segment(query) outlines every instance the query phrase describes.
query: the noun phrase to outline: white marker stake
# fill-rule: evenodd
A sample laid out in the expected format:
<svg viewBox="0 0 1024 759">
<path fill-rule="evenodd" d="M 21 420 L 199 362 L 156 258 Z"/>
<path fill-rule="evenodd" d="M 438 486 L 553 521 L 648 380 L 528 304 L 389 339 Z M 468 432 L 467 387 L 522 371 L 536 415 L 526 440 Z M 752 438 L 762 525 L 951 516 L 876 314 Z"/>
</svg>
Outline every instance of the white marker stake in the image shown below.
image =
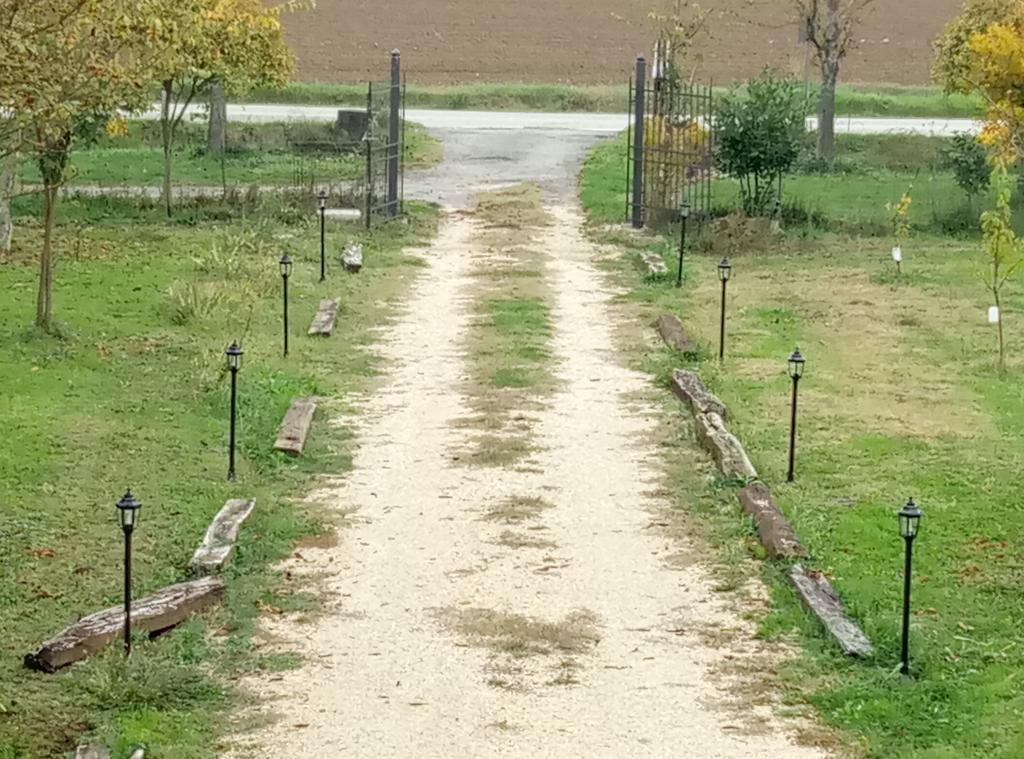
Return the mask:
<svg viewBox="0 0 1024 759">
<path fill-rule="evenodd" d="M 998 306 L 991 306 L 988 310 L 988 320 L 990 324 L 998 324 L 1000 320 L 1000 315 Z"/>
<path fill-rule="evenodd" d="M 900 246 L 896 246 L 892 248 L 891 254 L 893 261 L 898 264 L 902 262 L 902 251 Z"/>
</svg>

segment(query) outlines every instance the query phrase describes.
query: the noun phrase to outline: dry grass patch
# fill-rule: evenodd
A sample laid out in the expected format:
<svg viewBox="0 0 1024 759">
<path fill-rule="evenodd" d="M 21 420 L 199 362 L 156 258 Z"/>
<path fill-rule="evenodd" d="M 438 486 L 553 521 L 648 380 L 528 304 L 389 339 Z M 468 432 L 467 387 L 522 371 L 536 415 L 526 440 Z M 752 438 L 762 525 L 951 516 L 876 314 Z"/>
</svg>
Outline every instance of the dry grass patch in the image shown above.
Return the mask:
<svg viewBox="0 0 1024 759">
<path fill-rule="evenodd" d="M 532 227 L 543 227 L 551 222 L 550 216 L 543 206 L 543 190 L 538 184 L 528 183 L 495 191 L 477 194 L 474 204 L 474 211 L 489 227 L 516 230 L 521 230 Z"/>
<path fill-rule="evenodd" d="M 541 549 L 552 549 L 557 547 L 557 544 L 553 541 L 505 529 L 495 542 L 499 545 L 514 549 L 522 549 L 526 548 Z"/>
<path fill-rule="evenodd" d="M 519 463 L 532 452 L 528 420 L 524 431 L 522 410 L 537 406 L 538 397 L 545 395 L 554 384 L 549 365 L 552 328 L 545 277 L 546 253 L 534 245 L 540 229 L 550 221 L 541 204 L 543 191 L 536 185 L 524 185 L 477 196 L 475 207 L 480 224 L 478 263 L 473 275 L 474 320 L 466 344 L 472 376 L 466 393 L 473 413 L 464 423 L 490 432 L 474 439 L 466 460 L 471 464 L 502 467 Z"/>
<path fill-rule="evenodd" d="M 480 608 L 448 609 L 442 613 L 442 618 L 471 644 L 489 649 L 493 652 L 519 658 L 534 656 L 545 656 L 561 653 L 581 654 L 589 652 L 600 640 L 597 630 L 597 621 L 594 614 L 586 610 L 573 611 L 561 621 L 548 622 L 518 614 Z"/>
<path fill-rule="evenodd" d="M 516 525 L 528 521 L 538 519 L 543 512 L 554 507 L 551 503 L 540 497 L 513 496 L 487 509 L 485 514 L 482 518 L 487 521 L 499 522 L 510 525 Z"/>
</svg>

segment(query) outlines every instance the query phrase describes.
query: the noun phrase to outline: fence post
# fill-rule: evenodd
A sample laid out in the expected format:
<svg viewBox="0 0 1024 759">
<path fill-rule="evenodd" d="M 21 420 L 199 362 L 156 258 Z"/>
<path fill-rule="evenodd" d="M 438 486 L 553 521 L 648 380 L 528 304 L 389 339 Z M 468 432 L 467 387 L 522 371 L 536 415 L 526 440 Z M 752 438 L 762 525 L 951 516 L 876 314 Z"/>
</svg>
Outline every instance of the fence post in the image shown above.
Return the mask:
<svg viewBox="0 0 1024 759">
<path fill-rule="evenodd" d="M 391 52 L 391 69 L 390 110 L 387 167 L 387 212 L 389 216 L 396 216 L 398 212 L 399 182 L 399 157 L 401 126 L 401 66 L 400 51 L 396 49 Z"/>
<path fill-rule="evenodd" d="M 643 193 L 644 185 L 645 98 L 646 90 L 646 62 L 644 56 L 639 56 L 636 61 L 634 126 L 633 133 L 633 161 L 632 206 L 632 226 L 636 229 L 641 229 L 644 225 Z"/>
</svg>

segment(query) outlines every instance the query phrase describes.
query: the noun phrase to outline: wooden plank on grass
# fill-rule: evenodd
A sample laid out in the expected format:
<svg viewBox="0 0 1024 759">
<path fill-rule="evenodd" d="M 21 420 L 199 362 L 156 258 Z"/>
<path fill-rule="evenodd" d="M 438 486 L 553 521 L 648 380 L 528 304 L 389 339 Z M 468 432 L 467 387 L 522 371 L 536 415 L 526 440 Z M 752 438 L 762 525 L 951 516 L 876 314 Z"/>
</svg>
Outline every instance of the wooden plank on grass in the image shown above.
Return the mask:
<svg viewBox="0 0 1024 759">
<path fill-rule="evenodd" d="M 684 354 L 695 353 L 698 348 L 686 331 L 680 319 L 673 315 L 666 314 L 658 318 L 655 325 L 665 343 L 671 348 Z"/>
<path fill-rule="evenodd" d="M 646 251 L 640 254 L 642 260 L 647 270 L 649 276 L 658 277 L 666 276 L 668 273 L 668 268 L 661 256 L 652 252 Z"/>
<path fill-rule="evenodd" d="M 308 397 L 295 398 L 288 410 L 280 426 L 278 436 L 274 446 L 275 450 L 280 451 L 292 456 L 299 456 L 302 452 L 312 424 L 317 405 L 316 400 Z"/>
<path fill-rule="evenodd" d="M 358 244 L 350 244 L 345 247 L 341 258 L 343 267 L 350 273 L 358 273 L 361 269 L 363 265 L 363 246 Z"/>
<path fill-rule="evenodd" d="M 806 558 L 808 553 L 776 503 L 770 490 L 766 484 L 760 481 L 754 481 L 740 491 L 738 497 L 743 511 L 751 517 L 756 527 L 760 541 L 766 550 L 769 557 L 773 559 L 783 559 Z"/>
<path fill-rule="evenodd" d="M 190 571 L 197 574 L 210 574 L 222 570 L 229 560 L 242 525 L 252 512 L 255 505 L 255 499 L 232 499 L 227 501 L 209 526 L 202 542 L 195 552 L 189 564 Z"/>
<path fill-rule="evenodd" d="M 341 300 L 340 298 L 322 300 L 317 313 L 310 327 L 308 334 L 318 336 L 329 336 L 333 333 Z"/>
<path fill-rule="evenodd" d="M 673 374 L 671 389 L 680 399 L 688 405 L 694 415 L 712 413 L 718 414 L 723 420 L 727 419 L 726 407 L 716 396 L 709 391 L 696 373 L 678 368 Z"/>
<path fill-rule="evenodd" d="M 52 672 L 97 653 L 110 644 L 123 638 L 124 630 L 124 608 L 120 605 L 84 617 L 41 645 L 37 650 L 24 656 L 24 664 L 29 668 L 46 672 Z M 207 577 L 166 587 L 147 597 L 132 602 L 132 630 L 145 630 L 154 636 L 173 628 L 191 616 L 216 603 L 224 593 L 224 580 L 218 577 Z"/>
<path fill-rule="evenodd" d="M 801 565 L 795 563 L 790 571 L 790 579 L 798 595 L 810 611 L 817 616 L 827 630 L 837 642 L 845 655 L 865 657 L 874 653 L 872 644 L 855 621 L 848 616 L 838 595 L 825 577 L 819 572 L 805 571 Z"/>
</svg>

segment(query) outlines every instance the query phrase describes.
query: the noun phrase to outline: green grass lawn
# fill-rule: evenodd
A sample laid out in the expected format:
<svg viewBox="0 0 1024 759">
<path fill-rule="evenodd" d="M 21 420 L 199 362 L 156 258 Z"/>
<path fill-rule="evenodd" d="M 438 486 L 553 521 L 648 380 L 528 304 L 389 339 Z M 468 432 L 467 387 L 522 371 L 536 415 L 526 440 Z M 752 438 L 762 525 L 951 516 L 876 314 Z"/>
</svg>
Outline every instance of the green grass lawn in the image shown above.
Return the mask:
<svg viewBox="0 0 1024 759">
<path fill-rule="evenodd" d="M 434 86 L 410 85 L 407 91 L 407 107 L 464 110 L 542 111 L 555 112 L 625 112 L 628 108 L 627 81 L 619 85 L 584 85 L 521 83 L 479 83 Z M 972 118 L 982 116 L 985 108 L 979 98 L 960 95 L 947 95 L 936 87 L 916 87 L 880 84 L 876 85 L 840 85 L 837 94 L 837 112 L 842 116 Z M 366 84 L 310 83 L 295 82 L 281 89 L 255 90 L 246 98 L 247 102 L 260 103 L 362 105 L 366 100 Z M 808 92 L 813 97 L 815 89 L 812 85 Z"/>
<path fill-rule="evenodd" d="M 436 215 L 431 208 L 413 204 L 411 218 L 367 232 L 358 226 L 330 226 L 330 279 L 319 285 L 318 229 L 311 214 L 262 207 L 185 212 L 177 223 L 157 222 L 158 210 L 124 217 L 125 204 L 80 200 L 62 205 L 62 218 L 78 220 L 59 229 L 54 314 L 63 324 L 60 337 L 32 330 L 39 231 L 30 217 L 19 218 L 13 262 L 0 266 L 0 364 L 2 417 L 8 433 L 0 440 L 0 648 L 0 758 L 64 756 L 82 735 L 97 736 L 115 747 L 114 757 L 126 757 L 130 744 L 144 742 L 152 758 L 215 757 L 224 722 L 221 715 L 236 697 L 228 684 L 246 671 L 289 666 L 289 657 L 255 651 L 251 637 L 260 608 L 308 609 L 315 614 L 315 602 L 271 568 L 302 537 L 334 529 L 332 524 L 299 503 L 318 472 L 342 473 L 350 466 L 349 433 L 325 422 L 342 408 L 345 392 L 366 388 L 378 368 L 365 346 L 375 339 L 370 330 L 387 321 L 421 262 L 402 253 L 402 246 L 422 244 L 432 233 Z M 135 541 L 135 589 L 137 596 L 186 578 L 185 567 L 214 513 L 230 497 L 255 497 L 258 503 L 227 573 L 228 590 L 224 606 L 151 643 L 140 637 L 127 665 L 118 646 L 89 661 L 49 676 L 22 669 L 22 655 L 78 617 L 120 601 L 122 539 L 113 503 L 128 486 L 144 502 Z M 304 456 L 292 460 L 271 451 L 277 427 L 293 396 L 328 395 Z M 228 395 L 223 349 L 237 338 L 247 351 L 240 373 L 239 482 L 226 482 Z M 297 259 L 291 284 L 291 356 L 282 358 L 279 256 L 284 250 Z M 338 329 L 330 340 L 308 339 L 306 331 L 321 297 L 342 297 Z M 343 274 L 335 259 L 348 240 L 364 242 L 366 267 L 358 276 Z M 21 199 L 16 211 L 31 212 L 33 199 Z"/>
<path fill-rule="evenodd" d="M 972 208 L 950 172 L 942 166 L 942 151 L 950 141 L 945 138 L 906 135 L 846 136 L 837 138 L 836 172 L 828 174 L 802 169 L 812 164 L 810 142 L 796 172 L 784 178 L 785 215 L 787 220 L 807 233 L 830 231 L 863 236 L 887 236 L 892 232 L 892 213 L 886 205 L 896 203 L 907 190 L 913 199 L 910 215 L 911 226 L 919 232 L 977 235 L 981 205 Z M 626 169 L 626 138 L 625 134 L 601 144 L 591 155 L 580 193 L 593 221 L 616 223 L 624 219 L 626 208 L 623 187 Z M 723 216 L 739 205 L 739 182 L 724 176 L 712 182 L 712 205 L 716 215 Z M 1017 227 L 1024 229 L 1024 198 L 1015 198 Z"/>
<path fill-rule="evenodd" d="M 1019 758 L 1024 755 L 1024 594 L 1024 519 L 1019 490 L 1024 444 L 1024 282 L 1011 283 L 1004 307 L 1011 355 L 1009 372 L 1001 377 L 996 369 L 996 334 L 985 318 L 989 301 L 979 276 L 980 242 L 917 233 L 905 244 L 905 275 L 895 274 L 885 238 L 832 233 L 794 226 L 781 238 L 735 254 L 729 292 L 727 360 L 694 363 L 730 411 L 730 424 L 813 556 L 807 564 L 826 573 L 878 649 L 871 661 L 847 660 L 796 600 L 784 578 L 785 566 L 766 562 L 762 572 L 772 591 L 773 608 L 761 624 L 765 637 L 798 639 L 803 652 L 780 672 L 789 699 L 813 703 L 827 722 L 843 730 L 842 743 L 873 759 Z M 607 232 L 627 251 L 612 268 L 627 288 L 638 323 L 649 324 L 658 313 L 678 313 L 709 355 L 717 355 L 719 285 L 714 256 L 690 255 L 684 289 L 640 277 L 633 248 L 648 246 L 672 256 L 674 245 Z M 678 492 L 680 503 L 703 517 L 725 562 L 741 548 L 760 556 L 749 521 L 740 516 L 733 483 L 714 480 Z M 831 218 L 846 209 L 869 216 L 889 191 L 878 190 L 879 176 L 871 174 L 800 177 L 789 188 Z M 898 676 L 902 559 L 896 512 L 910 495 L 916 498 L 926 513 L 916 548 L 912 634 L 913 682 Z M 622 219 L 621 169 L 607 147 L 597 150 L 582 176 L 582 197 L 595 223 Z M 785 484 L 790 388 L 785 358 L 798 345 L 809 360 L 802 385 L 796 484 Z M 688 362 L 665 349 L 634 348 L 634 358 L 667 385 L 670 369 Z M 666 400 L 680 439 L 692 437 L 689 420 L 679 405 Z"/>
<path fill-rule="evenodd" d="M 260 124 L 230 124 L 228 152 L 223 158 L 206 153 L 205 126 L 186 122 L 181 127 L 174 154 L 173 177 L 177 184 L 219 187 L 225 180 L 229 186 L 272 185 L 301 185 L 357 179 L 365 172 L 366 159 L 361 147 L 349 145 L 330 147 L 330 124 L 296 122 Z M 129 134 L 124 137 L 103 137 L 96 144 L 73 151 L 69 174 L 69 185 L 134 186 L 161 186 L 163 178 L 163 156 L 158 122 L 129 122 Z M 424 168 L 436 164 L 441 158 L 441 144 L 419 124 L 406 123 L 406 164 L 408 168 Z M 37 185 L 41 180 L 36 164 L 25 161 L 22 171 L 22 181 Z M 321 142 L 325 145 L 319 150 L 298 149 L 295 142 Z"/>
</svg>

